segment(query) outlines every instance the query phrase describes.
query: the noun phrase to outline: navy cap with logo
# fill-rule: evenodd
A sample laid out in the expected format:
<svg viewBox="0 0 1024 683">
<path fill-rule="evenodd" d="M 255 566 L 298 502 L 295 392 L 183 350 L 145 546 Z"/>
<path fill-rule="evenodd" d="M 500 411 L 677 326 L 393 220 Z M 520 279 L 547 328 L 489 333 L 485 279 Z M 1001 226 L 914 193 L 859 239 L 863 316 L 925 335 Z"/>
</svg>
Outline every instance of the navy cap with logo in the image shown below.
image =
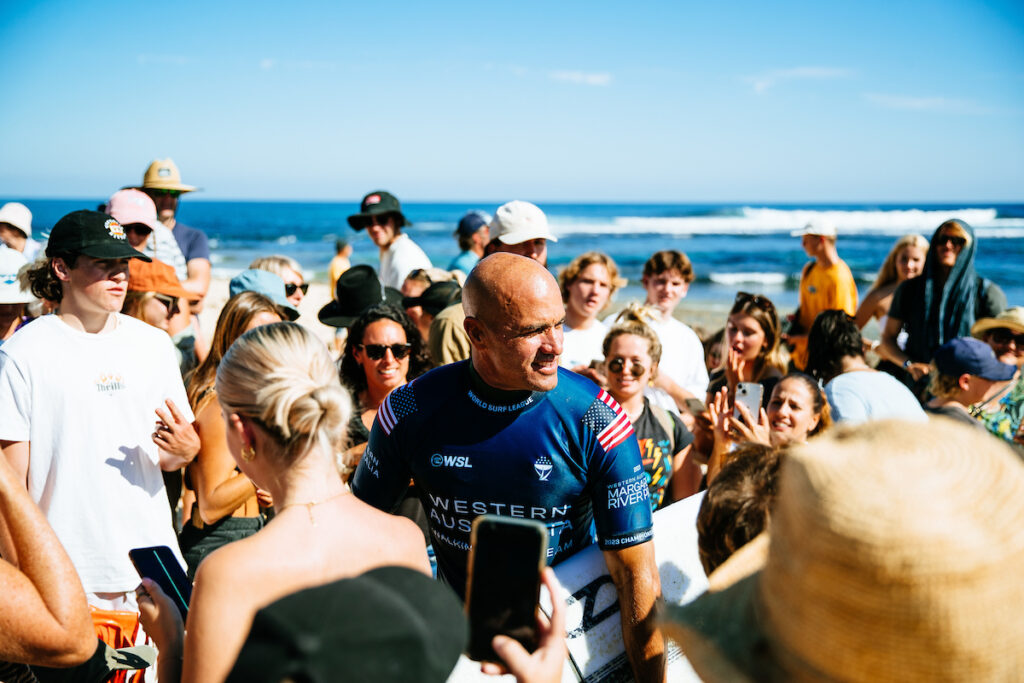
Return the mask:
<svg viewBox="0 0 1024 683">
<path fill-rule="evenodd" d="M 937 368 L 942 375 L 957 376 L 968 374 L 994 381 L 1003 381 L 1011 379 L 1016 372 L 1016 366 L 1002 363 L 996 357 L 991 347 L 983 341 L 972 338 L 956 338 L 942 345 L 934 354 L 934 361 Z"/>
<path fill-rule="evenodd" d="M 400 204 L 397 198 L 389 192 L 377 190 L 368 194 L 362 200 L 359 213 L 348 216 L 348 224 L 355 230 L 363 230 L 367 225 L 370 218 L 384 214 L 393 214 L 396 218 L 396 226 L 400 227 L 413 225 L 405 217 L 401 210 Z"/>
<path fill-rule="evenodd" d="M 51 230 L 45 253 L 49 257 L 65 255 L 82 255 L 99 259 L 137 258 L 149 262 L 151 258 L 133 248 L 128 241 L 124 230 L 117 220 L 106 214 L 89 210 L 79 210 L 70 213 L 61 218 Z"/>
</svg>

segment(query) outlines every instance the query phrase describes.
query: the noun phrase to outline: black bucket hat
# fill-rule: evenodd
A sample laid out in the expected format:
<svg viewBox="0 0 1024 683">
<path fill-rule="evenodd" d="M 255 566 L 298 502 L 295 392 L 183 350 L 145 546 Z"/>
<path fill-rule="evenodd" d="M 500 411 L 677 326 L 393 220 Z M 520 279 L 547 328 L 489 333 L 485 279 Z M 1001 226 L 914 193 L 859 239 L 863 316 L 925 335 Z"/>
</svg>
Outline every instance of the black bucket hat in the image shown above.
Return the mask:
<svg viewBox="0 0 1024 683">
<path fill-rule="evenodd" d="M 370 265 L 359 265 L 348 269 L 339 278 L 336 285 L 335 298 L 318 311 L 318 320 L 327 325 L 340 328 L 347 328 L 370 306 L 380 303 L 401 304 L 402 296 L 400 292 L 390 287 L 382 287 L 376 272 Z"/>
<path fill-rule="evenodd" d="M 107 214 L 89 210 L 78 210 L 65 215 L 56 223 L 51 231 L 45 251 L 47 258 L 66 254 L 79 255 L 100 259 L 137 258 L 149 263 L 151 258 L 133 248 L 128 242 L 124 229 L 118 221 Z"/>
<path fill-rule="evenodd" d="M 397 198 L 389 192 L 379 190 L 367 194 L 362 200 L 359 213 L 351 215 L 347 218 L 350 227 L 358 231 L 364 229 L 367 218 L 384 214 L 392 214 L 396 216 L 396 227 L 403 227 L 413 225 L 405 217 L 401 210 L 400 204 Z"/>
</svg>

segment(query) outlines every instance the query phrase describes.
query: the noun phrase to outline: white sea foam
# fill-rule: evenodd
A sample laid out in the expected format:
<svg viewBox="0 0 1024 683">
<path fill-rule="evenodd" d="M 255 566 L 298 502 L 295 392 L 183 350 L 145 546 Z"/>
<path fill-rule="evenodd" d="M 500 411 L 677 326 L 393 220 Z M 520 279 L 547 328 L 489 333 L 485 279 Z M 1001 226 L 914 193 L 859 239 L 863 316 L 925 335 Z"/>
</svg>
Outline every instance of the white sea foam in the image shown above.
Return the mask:
<svg viewBox="0 0 1024 683">
<path fill-rule="evenodd" d="M 288 235 L 283 235 L 277 238 L 275 241 L 278 245 L 288 245 L 293 244 L 297 242 L 297 236 L 290 234 Z"/>
<path fill-rule="evenodd" d="M 717 284 L 732 286 L 743 284 L 757 284 L 767 286 L 777 286 L 784 285 L 787 279 L 786 275 L 782 273 L 766 272 L 737 272 L 735 273 L 713 273 L 708 276 L 711 281 Z"/>
<path fill-rule="evenodd" d="M 555 231 L 559 235 L 582 234 L 665 234 L 678 236 L 699 235 L 751 235 L 785 233 L 801 228 L 813 219 L 825 219 L 836 225 L 840 235 L 901 235 L 911 233 L 930 235 L 940 223 L 952 218 L 962 219 L 974 227 L 979 237 L 1016 238 L 1024 236 L 1024 218 L 999 218 L 996 208 L 977 208 L 930 210 L 914 209 L 884 210 L 840 210 L 780 209 L 744 207 L 729 215 L 712 215 L 668 217 L 620 216 L 605 222 L 552 219 Z"/>
</svg>

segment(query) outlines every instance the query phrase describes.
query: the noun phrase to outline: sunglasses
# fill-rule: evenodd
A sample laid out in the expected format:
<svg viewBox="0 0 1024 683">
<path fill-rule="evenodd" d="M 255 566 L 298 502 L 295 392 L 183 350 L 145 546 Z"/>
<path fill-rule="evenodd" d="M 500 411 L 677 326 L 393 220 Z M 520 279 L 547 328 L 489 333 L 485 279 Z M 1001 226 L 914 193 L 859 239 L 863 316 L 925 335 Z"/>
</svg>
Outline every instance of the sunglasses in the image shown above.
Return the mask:
<svg viewBox="0 0 1024 683">
<path fill-rule="evenodd" d="M 955 248 L 962 248 L 966 245 L 967 241 L 965 238 L 958 236 L 945 234 L 939 236 L 936 241 L 937 245 L 942 245 L 949 241 Z"/>
<path fill-rule="evenodd" d="M 391 214 L 382 214 L 365 217 L 361 221 L 362 228 L 366 228 L 372 226 L 387 226 L 392 219 Z"/>
<path fill-rule="evenodd" d="M 146 192 L 150 194 L 161 196 L 166 196 L 177 197 L 181 195 L 181 191 L 176 190 L 164 189 L 146 188 Z"/>
<path fill-rule="evenodd" d="M 749 302 L 766 311 L 774 311 L 775 309 L 773 302 L 769 298 L 756 294 L 741 291 L 736 294 L 734 305 L 741 305 Z"/>
<path fill-rule="evenodd" d="M 301 290 L 304 296 L 308 293 L 309 283 L 304 283 L 300 285 L 290 283 L 285 285 L 285 292 L 286 296 L 291 296 L 295 294 L 297 290 Z"/>
<path fill-rule="evenodd" d="M 1018 349 L 1024 349 L 1024 334 L 1015 334 L 1010 329 L 1004 328 L 995 328 L 989 333 L 991 341 L 998 344 L 1003 345 L 1009 344 L 1012 340 L 1015 343 Z"/>
<path fill-rule="evenodd" d="M 389 345 L 379 344 L 357 345 L 356 348 L 362 351 L 372 360 L 381 360 L 389 349 L 396 360 L 401 360 L 408 356 L 411 351 L 411 344 L 407 343 L 403 344 L 398 343 Z"/>
<path fill-rule="evenodd" d="M 607 367 L 610 372 L 617 374 L 623 371 L 625 364 L 625 359 L 621 357 L 617 357 L 607 362 Z M 644 365 L 633 362 L 630 367 L 630 374 L 637 378 L 642 376 L 648 370 Z"/>
<path fill-rule="evenodd" d="M 147 235 L 152 233 L 152 228 L 144 224 L 138 223 L 134 223 L 123 226 L 123 227 L 126 232 L 134 232 L 141 235 Z"/>
<path fill-rule="evenodd" d="M 178 309 L 178 298 L 157 293 L 154 294 L 154 298 L 162 303 L 167 309 L 169 315 L 173 315 Z"/>
</svg>

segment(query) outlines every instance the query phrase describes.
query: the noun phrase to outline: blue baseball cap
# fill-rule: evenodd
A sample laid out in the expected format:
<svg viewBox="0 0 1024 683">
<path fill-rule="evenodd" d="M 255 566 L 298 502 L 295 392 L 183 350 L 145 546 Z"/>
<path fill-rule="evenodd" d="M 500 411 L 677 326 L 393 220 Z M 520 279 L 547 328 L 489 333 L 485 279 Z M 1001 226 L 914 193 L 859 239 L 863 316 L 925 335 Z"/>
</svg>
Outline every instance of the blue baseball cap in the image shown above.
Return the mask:
<svg viewBox="0 0 1024 683">
<path fill-rule="evenodd" d="M 476 210 L 470 210 L 459 222 L 456 231 L 456 233 L 464 237 L 468 237 L 474 234 L 481 228 L 489 224 L 491 220 L 491 216 L 482 211 Z"/>
<path fill-rule="evenodd" d="M 959 376 L 963 374 L 969 374 L 993 381 L 1003 381 L 1012 379 L 1017 367 L 998 361 L 991 347 L 986 343 L 977 339 L 964 337 L 951 340 L 940 347 L 935 353 L 934 362 L 940 373 L 951 376 Z"/>
<path fill-rule="evenodd" d="M 253 291 L 268 297 L 275 304 L 284 311 L 290 321 L 295 321 L 300 315 L 299 311 L 288 301 L 285 295 L 285 284 L 281 277 L 268 271 L 255 269 L 248 269 L 231 279 L 229 286 L 229 293 L 232 297 L 244 291 Z"/>
</svg>

